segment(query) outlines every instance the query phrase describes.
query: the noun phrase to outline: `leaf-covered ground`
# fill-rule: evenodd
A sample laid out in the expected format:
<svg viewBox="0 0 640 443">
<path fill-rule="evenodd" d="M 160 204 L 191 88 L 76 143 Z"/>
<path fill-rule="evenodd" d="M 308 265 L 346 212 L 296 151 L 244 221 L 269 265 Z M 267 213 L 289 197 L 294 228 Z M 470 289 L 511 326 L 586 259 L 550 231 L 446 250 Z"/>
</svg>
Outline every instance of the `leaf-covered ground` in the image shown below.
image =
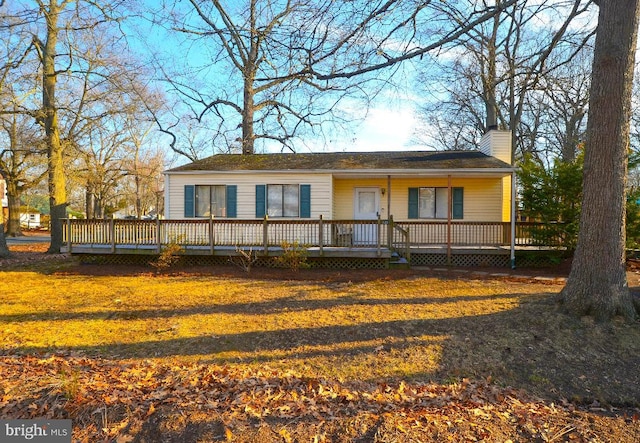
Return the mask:
<svg viewBox="0 0 640 443">
<path fill-rule="evenodd" d="M 415 383 L 375 383 L 351 384 L 268 369 L 254 370 L 213 365 L 138 361 L 118 361 L 63 355 L 4 357 L 0 363 L 4 384 L 0 407 L 0 416 L 18 418 L 72 418 L 74 422 L 74 440 L 91 442 L 102 441 L 180 442 L 195 441 L 533 441 L 638 441 L 640 430 L 636 415 L 605 416 L 578 410 L 571 403 L 554 404 L 532 399 L 525 392 L 500 387 L 486 380 L 472 381 L 466 379 L 451 384 Z"/>
<path fill-rule="evenodd" d="M 209 441 L 285 442 L 356 441 L 640 441 L 640 325 L 620 322 L 602 327 L 588 319 L 574 320 L 558 312 L 553 299 L 563 284 L 557 279 L 535 280 L 519 273 L 499 277 L 456 270 L 444 273 L 421 270 L 394 272 L 370 271 L 337 272 L 305 271 L 298 274 L 257 269 L 247 276 L 232 268 L 184 269 L 157 277 L 149 268 L 88 266 L 61 257 L 40 259 L 38 246 L 16 248 L 13 260 L 0 262 L 0 338 L 3 344 L 0 359 L 0 416 L 10 418 L 72 418 L 74 425 L 74 441 L 204 442 Z M 638 269 L 630 269 L 630 285 L 636 286 Z"/>
</svg>

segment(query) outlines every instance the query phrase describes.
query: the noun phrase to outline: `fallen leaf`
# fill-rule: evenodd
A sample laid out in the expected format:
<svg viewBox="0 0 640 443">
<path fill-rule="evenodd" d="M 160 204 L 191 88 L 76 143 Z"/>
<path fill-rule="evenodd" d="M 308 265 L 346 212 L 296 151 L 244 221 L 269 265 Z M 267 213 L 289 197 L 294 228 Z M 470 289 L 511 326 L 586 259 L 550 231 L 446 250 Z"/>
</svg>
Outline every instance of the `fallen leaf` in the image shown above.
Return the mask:
<svg viewBox="0 0 640 443">
<path fill-rule="evenodd" d="M 282 437 L 285 443 L 291 443 L 292 441 L 292 439 L 289 432 L 284 428 L 282 428 L 279 432 L 279 433 Z"/>
</svg>

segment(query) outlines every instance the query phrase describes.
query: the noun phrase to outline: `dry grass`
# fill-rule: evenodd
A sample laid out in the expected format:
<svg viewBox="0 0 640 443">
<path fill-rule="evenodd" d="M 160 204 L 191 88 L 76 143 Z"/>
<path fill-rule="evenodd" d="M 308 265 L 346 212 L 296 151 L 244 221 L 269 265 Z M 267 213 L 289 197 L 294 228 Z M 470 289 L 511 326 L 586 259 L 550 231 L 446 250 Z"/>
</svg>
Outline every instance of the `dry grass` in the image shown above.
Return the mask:
<svg viewBox="0 0 640 443">
<path fill-rule="evenodd" d="M 379 279 L 365 282 L 238 279 L 204 276 L 98 276 L 26 271 L 1 273 L 3 284 L 0 337 L 7 352 L 29 353 L 71 351 L 110 358 L 203 362 L 258 368 L 265 365 L 278 369 L 290 369 L 304 375 L 350 381 L 406 380 L 448 382 L 467 377 L 492 378 L 499 383 L 524 387 L 539 394 L 589 402 L 636 405 L 640 396 L 640 379 L 624 370 L 640 363 L 640 327 L 621 323 L 607 328 L 571 319 L 557 312 L 552 300 L 562 286 L 525 281 L 480 279 L 445 279 L 415 275 L 400 279 Z"/>
<path fill-rule="evenodd" d="M 475 316 L 495 315 L 515 308 L 538 292 L 538 288 L 522 283 L 511 287 L 489 281 L 459 282 L 424 278 L 351 284 L 347 283 L 235 280 L 201 277 L 137 277 L 46 275 L 30 272 L 7 272 L 2 274 L 5 287 L 1 317 L 5 325 L 0 335 L 3 342 L 23 351 L 34 352 L 70 349 L 119 358 L 173 358 L 230 363 L 283 365 L 305 373 L 321 374 L 342 379 L 360 378 L 365 367 L 370 377 L 404 377 L 420 374 L 434 374 L 441 363 L 443 344 L 452 338 L 444 325 L 452 320 Z"/>
<path fill-rule="evenodd" d="M 52 263 L 0 271 L 0 338 L 5 356 L 57 354 L 103 359 L 114 364 L 155 364 L 173 367 L 206 364 L 235 371 L 264 372 L 335 381 L 343 386 L 377 386 L 402 383 L 452 385 L 469 379 L 499 387 L 509 386 L 546 399 L 547 403 L 574 404 L 592 411 L 575 419 L 582 424 L 572 423 L 569 411 L 553 431 L 586 426 L 583 436 L 608 432 L 624 441 L 626 435 L 639 435 L 637 420 L 610 419 L 595 419 L 593 413 L 616 414 L 640 407 L 640 325 L 620 322 L 605 326 L 564 316 L 556 310 L 554 299 L 562 285 L 522 279 L 451 278 L 414 272 L 393 274 L 370 272 L 366 279 L 350 280 L 346 277 L 313 279 L 313 271 L 307 271 L 308 280 L 294 280 L 197 274 L 155 275 L 149 271 L 127 275 L 97 275 L 72 263 Z M 366 414 L 358 426 L 354 417 L 318 429 L 338 428 L 366 441 L 372 429 L 388 427 L 388 419 Z M 58 375 L 61 392 L 70 398 L 83 385 L 72 372 Z M 162 428 L 181 416 L 166 410 L 167 421 L 146 425 Z M 248 423 L 238 441 L 261 432 Z M 185 422 L 175 441 L 190 433 Z M 303 423 L 293 429 L 302 432 L 311 428 Z M 542 435 L 539 430 L 526 435 Z"/>
</svg>

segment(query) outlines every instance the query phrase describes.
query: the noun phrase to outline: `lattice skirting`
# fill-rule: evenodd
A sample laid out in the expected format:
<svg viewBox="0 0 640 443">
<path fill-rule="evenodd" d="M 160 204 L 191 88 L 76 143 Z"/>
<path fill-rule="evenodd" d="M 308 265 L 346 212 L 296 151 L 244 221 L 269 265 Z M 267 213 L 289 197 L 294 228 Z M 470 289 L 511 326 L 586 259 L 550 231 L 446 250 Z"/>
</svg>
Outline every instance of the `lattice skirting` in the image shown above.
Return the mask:
<svg viewBox="0 0 640 443">
<path fill-rule="evenodd" d="M 332 257 L 328 258 L 309 258 L 307 262 L 312 268 L 337 269 L 384 269 L 388 268 L 388 259 L 380 258 L 361 258 Z M 78 255 L 81 263 L 88 264 L 115 265 L 129 265 L 150 266 L 157 258 L 157 256 L 151 255 L 120 254 L 108 255 L 87 255 Z M 173 266 L 177 268 L 181 267 L 200 266 L 222 266 L 226 265 L 233 266 L 232 260 L 239 260 L 238 256 L 233 258 L 225 256 L 181 256 Z M 257 267 L 286 268 L 287 266 L 276 260 L 276 257 L 258 257 L 252 266 Z"/>
<path fill-rule="evenodd" d="M 505 267 L 510 265 L 510 256 L 490 254 L 453 254 L 451 257 L 451 266 L 458 267 Z M 447 266 L 447 254 L 411 254 L 411 266 Z"/>
<path fill-rule="evenodd" d="M 500 254 L 487 254 L 477 253 L 475 254 L 452 254 L 451 259 L 451 266 L 458 267 L 508 267 L 511 265 L 510 260 L 510 255 Z M 525 253 L 516 253 L 516 267 L 544 267 L 557 265 L 559 261 L 559 256 L 545 252 L 529 252 Z M 411 255 L 411 266 L 448 266 L 446 254 L 426 254 L 415 253 Z"/>
<path fill-rule="evenodd" d="M 309 258 L 307 262 L 313 268 L 338 269 L 388 269 L 390 260 L 383 258 L 372 258 L 326 257 L 324 258 Z M 451 266 L 460 267 L 510 267 L 510 256 L 502 254 L 470 254 L 452 254 Z M 158 256 L 150 255 L 124 254 L 116 255 L 79 255 L 80 263 L 93 264 L 116 265 L 133 265 L 148 266 L 156 260 Z M 516 267 L 534 267 L 553 266 L 559 264 L 560 256 L 541 251 L 537 252 L 516 253 Z M 178 267 L 234 265 L 230 260 L 239 260 L 238 256 L 234 258 L 224 256 L 181 256 L 173 266 Z M 448 266 L 446 254 L 412 253 L 411 258 L 411 266 Z M 285 264 L 277 261 L 276 257 L 257 257 L 252 266 L 256 267 L 287 268 Z"/>
<path fill-rule="evenodd" d="M 156 259 L 156 256 L 150 255 L 129 255 L 107 254 L 103 255 L 99 254 L 95 255 L 87 254 L 76 255 L 76 256 L 82 264 L 111 265 L 131 265 L 138 266 L 136 265 L 144 266 L 149 265 L 151 261 Z"/>
</svg>

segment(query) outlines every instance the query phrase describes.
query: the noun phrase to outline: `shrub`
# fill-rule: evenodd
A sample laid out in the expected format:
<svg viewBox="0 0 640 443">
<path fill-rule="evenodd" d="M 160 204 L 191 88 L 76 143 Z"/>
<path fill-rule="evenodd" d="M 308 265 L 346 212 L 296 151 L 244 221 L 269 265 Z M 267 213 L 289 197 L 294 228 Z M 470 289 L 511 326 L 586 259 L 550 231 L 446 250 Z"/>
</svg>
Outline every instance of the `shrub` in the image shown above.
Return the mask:
<svg viewBox="0 0 640 443">
<path fill-rule="evenodd" d="M 626 236 L 627 248 L 632 249 L 640 249 L 640 189 L 632 189 L 627 196 L 626 213 Z"/>
<path fill-rule="evenodd" d="M 300 269 L 305 269 L 311 267 L 307 260 L 308 258 L 308 252 L 305 246 L 301 246 L 297 241 L 292 243 L 283 242 L 281 246 L 283 250 L 283 254 L 277 258 L 277 262 L 297 273 Z"/>
<path fill-rule="evenodd" d="M 527 156 L 521 163 L 518 176 L 521 187 L 521 213 L 532 220 L 545 223 L 544 227 L 532 229 L 529 234 L 539 244 L 546 245 L 560 243 L 570 251 L 574 250 L 577 242 L 582 194 L 583 155 L 581 154 L 574 162 L 566 163 L 556 159 L 550 168 L 546 168 L 531 156 Z"/>
<path fill-rule="evenodd" d="M 242 249 L 236 246 L 236 250 L 237 256 L 229 256 L 229 261 L 233 264 L 241 268 L 244 272 L 249 273 L 254 265 L 258 259 L 257 253 L 251 248 L 247 250 Z"/>
<path fill-rule="evenodd" d="M 180 244 L 178 244 L 177 240 L 173 240 L 165 246 L 162 247 L 161 252 L 157 257 L 157 258 L 150 263 L 156 270 L 156 274 L 173 266 L 179 261 L 180 257 L 184 252 L 184 250 Z"/>
</svg>

